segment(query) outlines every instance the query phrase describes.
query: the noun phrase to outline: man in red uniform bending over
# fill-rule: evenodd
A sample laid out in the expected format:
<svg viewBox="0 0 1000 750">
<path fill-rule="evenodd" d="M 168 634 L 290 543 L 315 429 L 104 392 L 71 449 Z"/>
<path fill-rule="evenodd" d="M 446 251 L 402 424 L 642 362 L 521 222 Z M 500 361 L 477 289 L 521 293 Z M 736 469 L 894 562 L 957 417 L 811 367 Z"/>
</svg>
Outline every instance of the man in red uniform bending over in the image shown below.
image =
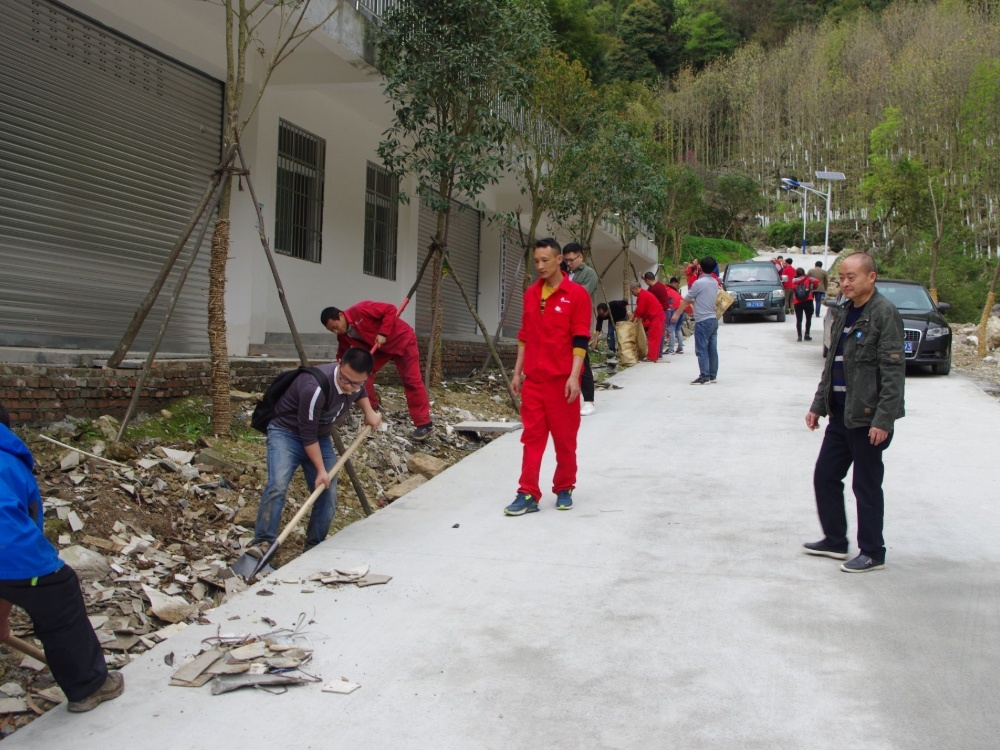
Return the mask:
<svg viewBox="0 0 1000 750">
<path fill-rule="evenodd" d="M 647 359 L 654 363 L 658 362 L 661 352 L 661 346 L 666 320 L 664 309 L 661 304 L 651 292 L 643 288 L 639 282 L 634 282 L 630 288 L 631 292 L 636 298 L 636 306 L 632 317 L 641 321 L 647 335 Z"/>
<path fill-rule="evenodd" d="M 557 465 L 553 480 L 553 491 L 557 494 L 556 509 L 571 510 L 577 470 L 576 449 L 580 421 L 580 377 L 590 333 L 591 301 L 585 287 L 570 281 L 560 268 L 562 257 L 560 245 L 552 238 L 537 240 L 533 259 L 540 278 L 525 291 L 521 328 L 518 334 L 518 353 L 511 380 L 511 391 L 521 397 L 523 459 L 517 497 L 504 511 L 505 515 L 516 516 L 537 511 L 540 496 L 539 477 L 542 458 L 550 433 L 555 447 Z"/>
<path fill-rule="evenodd" d="M 390 360 L 394 363 L 401 379 L 410 416 L 416 429 L 411 433 L 410 438 L 419 442 L 425 441 L 433 431 L 429 400 L 420 371 L 418 347 L 414 329 L 397 317 L 397 309 L 393 304 L 371 301 L 362 301 L 344 310 L 334 307 L 323 309 L 320 319 L 326 328 L 338 336 L 338 361 L 351 346 L 364 347 L 370 351 L 374 346 L 374 368 L 366 383 L 366 389 L 372 408 L 377 409 L 379 404 L 374 387 L 375 374 Z"/>
</svg>

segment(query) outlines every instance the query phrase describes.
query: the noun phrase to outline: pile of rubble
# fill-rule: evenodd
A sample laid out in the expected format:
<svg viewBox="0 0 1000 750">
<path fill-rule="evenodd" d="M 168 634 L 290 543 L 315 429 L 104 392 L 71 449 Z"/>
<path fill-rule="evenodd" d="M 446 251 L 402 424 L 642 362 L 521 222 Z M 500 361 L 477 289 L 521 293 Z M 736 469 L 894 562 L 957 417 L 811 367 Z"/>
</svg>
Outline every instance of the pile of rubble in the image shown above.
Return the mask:
<svg viewBox="0 0 1000 750">
<path fill-rule="evenodd" d="M 229 567 L 251 542 L 258 498 L 267 478 L 263 438 L 247 434 L 241 440 L 202 438 L 155 445 L 148 438 L 114 443 L 119 424 L 112 417 L 92 421 L 67 421 L 38 430 L 91 455 L 58 447 L 36 437 L 35 430 L 20 430 L 36 457 L 36 475 L 44 502 L 47 536 L 80 576 L 90 617 L 112 668 L 122 666 L 247 586 Z M 498 377 L 490 376 L 477 381 L 449 382 L 433 392 L 433 414 L 438 430 L 422 445 L 408 439 L 411 428 L 401 388 L 380 388 L 384 425 L 355 452 L 352 461 L 371 504 L 386 505 L 488 442 L 495 433 L 457 430 L 454 425 L 476 421 L 515 424 L 515 415 Z M 44 665 L 30 657 L 0 652 L 0 738 L 56 704 L 62 697 Z M 337 531 L 365 515 L 344 471 L 338 479 L 339 503 L 332 531 Z M 309 493 L 299 472 L 290 488 L 283 521 L 287 523 Z M 34 643 L 30 621 L 16 608 L 12 617 L 13 634 Z M 284 564 L 301 553 L 302 528 L 279 551 L 278 562 Z M 246 422 L 254 400 L 237 400 L 237 422 Z M 337 572 L 329 572 L 318 583 L 340 583 Z M 345 438 L 357 433 L 358 423 L 345 428 Z M 368 585 L 385 582 L 369 575 Z"/>
</svg>

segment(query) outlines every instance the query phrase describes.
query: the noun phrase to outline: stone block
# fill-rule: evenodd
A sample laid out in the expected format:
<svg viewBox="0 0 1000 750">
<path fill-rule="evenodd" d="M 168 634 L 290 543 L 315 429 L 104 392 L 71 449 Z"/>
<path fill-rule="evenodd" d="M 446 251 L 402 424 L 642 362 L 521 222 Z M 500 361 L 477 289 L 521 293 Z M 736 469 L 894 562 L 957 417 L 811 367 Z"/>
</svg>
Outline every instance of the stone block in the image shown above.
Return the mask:
<svg viewBox="0 0 1000 750">
<path fill-rule="evenodd" d="M 424 476 L 417 474 L 387 489 L 384 494 L 385 499 L 390 502 L 394 501 L 426 482 L 427 480 Z"/>
<path fill-rule="evenodd" d="M 439 474 L 448 467 L 448 463 L 436 457 L 421 453 L 415 453 L 409 460 L 407 465 L 411 474 L 421 475 L 429 480 Z"/>
</svg>

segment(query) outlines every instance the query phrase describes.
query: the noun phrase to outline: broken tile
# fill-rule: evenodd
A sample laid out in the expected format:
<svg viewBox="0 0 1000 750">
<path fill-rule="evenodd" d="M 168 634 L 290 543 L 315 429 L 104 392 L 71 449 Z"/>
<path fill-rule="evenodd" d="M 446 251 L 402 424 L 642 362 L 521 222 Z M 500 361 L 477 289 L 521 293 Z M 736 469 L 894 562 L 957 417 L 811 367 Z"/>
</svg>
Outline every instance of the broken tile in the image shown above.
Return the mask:
<svg viewBox="0 0 1000 750">
<path fill-rule="evenodd" d="M 185 451 L 159 446 L 156 450 L 161 453 L 164 457 L 180 465 L 188 464 L 196 457 L 194 452 Z"/>
<path fill-rule="evenodd" d="M 0 700 L 0 715 L 20 713 L 25 713 L 29 711 L 27 703 L 24 698 L 4 698 Z"/>
<path fill-rule="evenodd" d="M 197 606 L 190 604 L 181 598 L 168 595 L 146 585 L 142 585 L 142 589 L 150 601 L 150 611 L 159 618 L 167 622 L 176 623 L 185 619 L 197 610 Z"/>
<path fill-rule="evenodd" d="M 77 532 L 81 531 L 84 527 L 84 523 L 75 511 L 70 511 L 66 519 L 72 531 Z"/>
<path fill-rule="evenodd" d="M 368 586 L 385 584 L 393 578 L 387 575 L 373 574 L 369 574 L 355 583 L 359 588 Z"/>
<path fill-rule="evenodd" d="M 361 684 L 350 682 L 344 679 L 339 680 L 334 680 L 323 686 L 322 691 L 327 692 L 341 694 L 349 694 L 355 691 L 361 687 Z"/>
<path fill-rule="evenodd" d="M 222 650 L 216 647 L 202 653 L 180 668 L 172 675 L 172 683 L 191 683 L 201 677 L 203 673 L 223 656 Z M 205 684 L 206 680 L 201 684 Z"/>
</svg>

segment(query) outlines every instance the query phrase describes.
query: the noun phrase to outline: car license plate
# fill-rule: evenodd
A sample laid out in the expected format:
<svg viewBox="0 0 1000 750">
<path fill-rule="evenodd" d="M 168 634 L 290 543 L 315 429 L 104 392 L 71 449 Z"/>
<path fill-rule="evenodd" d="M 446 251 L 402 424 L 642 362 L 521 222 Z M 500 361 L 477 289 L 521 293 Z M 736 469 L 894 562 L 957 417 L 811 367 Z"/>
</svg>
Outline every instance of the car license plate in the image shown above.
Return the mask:
<svg viewBox="0 0 1000 750">
<path fill-rule="evenodd" d="M 904 341 L 904 354 L 914 354 L 914 342 L 910 341 Z"/>
<path fill-rule="evenodd" d="M 760 300 L 746 300 L 746 307 L 749 309 L 760 308 L 764 308 L 764 301 Z"/>
</svg>

